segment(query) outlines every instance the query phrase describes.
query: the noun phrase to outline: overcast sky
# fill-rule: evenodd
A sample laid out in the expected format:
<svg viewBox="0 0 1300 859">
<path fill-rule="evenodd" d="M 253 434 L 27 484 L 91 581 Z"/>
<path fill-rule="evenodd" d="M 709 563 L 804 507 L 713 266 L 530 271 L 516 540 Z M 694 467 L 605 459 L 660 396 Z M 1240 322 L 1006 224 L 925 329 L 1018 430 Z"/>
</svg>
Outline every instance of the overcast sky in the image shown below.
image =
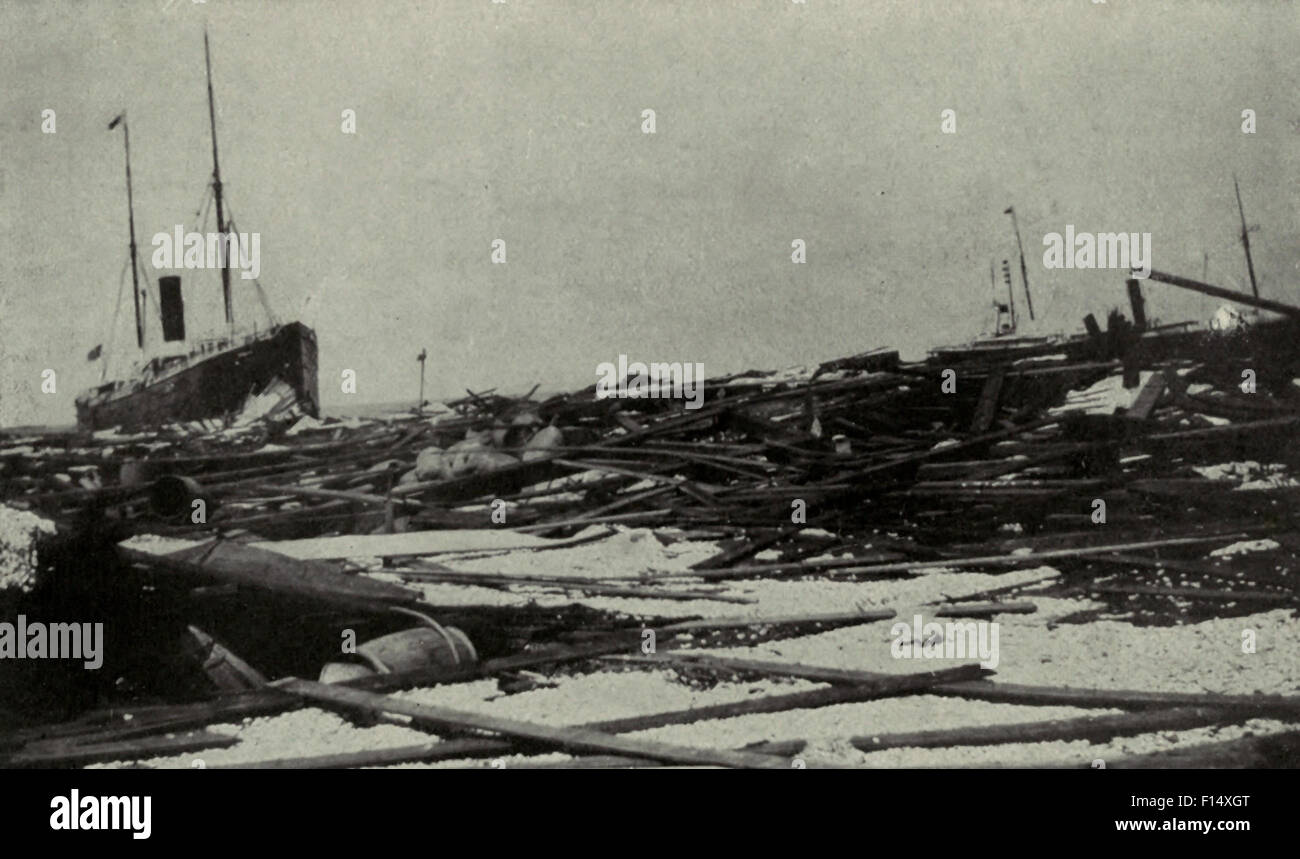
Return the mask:
<svg viewBox="0 0 1300 859">
<path fill-rule="evenodd" d="M 1015 254 L 1007 206 L 1019 212 L 1038 320 L 1026 333 L 1080 330 L 1082 315 L 1124 305 L 1123 271 L 1045 271 L 1042 236 L 1056 230 L 1151 232 L 1155 267 L 1200 279 L 1207 251 L 1210 282 L 1248 289 L 1231 174 L 1240 176 L 1262 295 L 1299 303 L 1300 7 L 1291 3 L 1122 0 L 875 2 L 864 0 L 634 0 L 214 1 L 0 2 L 0 423 L 71 423 L 76 392 L 99 379 L 85 352 L 109 339 L 127 239 L 121 132 L 106 126 L 123 109 L 129 110 L 138 239 L 147 263 L 150 237 L 181 222 L 191 228 L 211 170 L 202 49 L 203 22 L 211 33 L 223 177 L 240 229 L 261 233 L 261 279 L 281 319 L 301 318 L 319 333 L 321 394 L 326 408 L 350 402 L 338 384 L 344 367 L 357 371 L 357 400 L 415 399 L 420 348 L 427 348 L 430 397 L 489 387 L 567 389 L 594 383 L 597 363 L 616 359 L 702 361 L 709 375 L 823 360 L 886 345 L 910 354 L 977 335 L 992 325 L 989 261 Z M 182 272 L 191 333 L 214 328 L 221 312 L 216 272 Z M 1165 321 L 1208 317 L 1218 302 L 1149 282 L 1149 312 Z M 113 336 L 120 371 L 133 353 L 129 285 Z M 235 278 L 237 321 L 261 314 L 249 283 Z M 57 370 L 57 394 L 40 394 L 41 370 Z M 807 241 L 807 264 L 791 263 L 791 240 Z M 507 264 L 491 264 L 491 242 L 506 240 Z M 942 110 L 956 111 L 956 134 L 941 134 Z M 356 111 L 357 134 L 341 132 L 342 110 Z M 1257 134 L 1242 133 L 1242 110 L 1257 112 Z M 42 110 L 56 111 L 56 134 L 42 134 Z M 656 134 L 643 134 L 641 112 L 656 111 Z"/>
</svg>

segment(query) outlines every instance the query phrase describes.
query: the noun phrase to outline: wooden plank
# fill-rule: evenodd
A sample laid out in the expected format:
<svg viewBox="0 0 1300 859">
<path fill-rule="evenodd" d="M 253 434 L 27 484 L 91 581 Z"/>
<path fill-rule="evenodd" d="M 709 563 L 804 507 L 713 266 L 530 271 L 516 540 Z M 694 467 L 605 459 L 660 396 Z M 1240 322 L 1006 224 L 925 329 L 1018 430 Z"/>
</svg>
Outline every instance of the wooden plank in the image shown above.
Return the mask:
<svg viewBox="0 0 1300 859">
<path fill-rule="evenodd" d="M 648 768 L 663 767 L 662 763 L 656 760 L 608 755 L 575 756 L 565 761 L 536 761 L 526 760 L 512 763 L 501 768 L 530 770 L 537 769 L 585 769 Z M 481 764 L 478 766 L 492 766 L 495 764 Z"/>
<path fill-rule="evenodd" d="M 1225 602 L 1244 601 L 1282 603 L 1296 602 L 1298 598 L 1295 593 L 1283 593 L 1252 590 L 1215 590 L 1199 588 L 1187 588 L 1118 584 L 1105 584 L 1095 583 L 1077 586 L 1079 591 L 1091 593 L 1111 593 L 1174 597 L 1178 598 Z"/>
<path fill-rule="evenodd" d="M 787 762 L 770 756 L 753 753 L 691 748 L 631 738 L 578 728 L 555 727 L 401 700 L 348 688 L 327 685 L 295 678 L 289 678 L 275 683 L 278 688 L 317 702 L 347 709 L 408 715 L 424 724 L 450 730 L 483 730 L 568 751 L 630 756 L 688 765 L 711 765 L 740 768 L 789 769 Z"/>
<path fill-rule="evenodd" d="M 739 566 L 721 570 L 692 571 L 691 575 L 705 579 L 716 579 L 758 574 L 788 575 L 818 572 L 830 576 L 893 572 L 905 572 L 922 569 L 970 566 L 1012 566 L 1037 565 L 1046 560 L 1130 551 L 1141 549 L 1191 545 L 1247 539 L 1250 535 L 1243 531 L 1184 537 L 1038 551 L 1028 554 L 1004 554 L 946 558 L 928 561 L 914 560 L 873 564 L 863 564 L 860 558 L 836 558 L 787 564 L 771 564 Z"/>
<path fill-rule="evenodd" d="M 238 692 L 261 688 L 267 681 L 263 675 L 223 644 L 201 629 L 191 624 L 187 626 L 187 649 L 216 687 L 226 692 Z"/>
<path fill-rule="evenodd" d="M 703 629 L 713 630 L 748 627 L 814 624 L 832 624 L 851 625 L 861 623 L 870 623 L 895 618 L 896 612 L 891 609 L 874 609 L 876 610 L 790 615 L 757 616 L 730 618 L 709 618 L 680 622 L 657 628 L 661 634 Z"/>
<path fill-rule="evenodd" d="M 1300 730 L 1270 735 L 1245 737 L 1229 741 L 1205 743 L 1168 751 L 1103 759 L 1107 769 L 1205 769 L 1214 768 L 1233 769 L 1300 768 Z M 1067 758 L 1030 764 L 997 762 L 974 764 L 973 768 L 989 769 L 998 768 L 1026 768 L 1031 766 L 1035 769 L 1090 768 L 1095 755 L 1085 753 L 1078 758 Z"/>
<path fill-rule="evenodd" d="M 848 684 L 876 689 L 885 694 L 900 694 L 934 687 L 939 684 L 961 683 L 991 673 L 976 665 L 966 665 L 918 674 L 892 674 L 772 661 L 740 659 L 685 652 L 656 655 L 647 661 L 665 662 L 730 671 L 755 673 L 775 677 L 791 677 L 835 684 Z"/>
<path fill-rule="evenodd" d="M 447 553 L 490 551 L 510 551 L 524 549 L 555 548 L 574 542 L 575 538 L 559 540 L 544 538 L 504 529 L 466 529 L 412 532 L 401 534 L 355 535 L 252 543 L 248 545 L 300 560 L 331 560 L 359 557 L 418 556 Z"/>
<path fill-rule="evenodd" d="M 271 759 L 230 765 L 209 766 L 208 769 L 331 769 L 394 765 L 413 762 L 424 762 L 493 755 L 514 754 L 514 746 L 505 740 L 470 738 L 472 739 L 436 740 L 417 744 L 353 752 Z"/>
<path fill-rule="evenodd" d="M 1139 392 L 1133 404 L 1125 413 L 1125 417 L 1137 420 L 1147 420 L 1166 387 L 1165 374 L 1156 372 L 1151 374 Z"/>
<path fill-rule="evenodd" d="M 972 433 L 980 434 L 987 431 L 992 425 L 997 413 L 1001 392 L 1007 369 L 1005 365 L 999 365 L 991 371 L 983 386 L 970 429 Z"/>
<path fill-rule="evenodd" d="M 698 600 L 724 602 L 736 604 L 757 604 L 758 598 L 734 596 L 702 591 L 674 590 L 652 585 L 642 587 L 624 586 L 586 580 L 567 581 L 559 577 L 540 578 L 510 574 L 467 573 L 452 571 L 417 571 L 398 569 L 390 571 L 395 575 L 412 581 L 449 583 L 482 586 L 507 585 L 521 585 L 555 590 L 580 591 L 585 593 L 636 598 L 688 601 Z M 439 605 L 435 597 L 430 604 Z"/>
<path fill-rule="evenodd" d="M 298 700 L 288 694 L 269 689 L 257 692 L 223 696 L 217 700 L 188 704 L 116 708 L 93 713 L 75 721 L 15 731 L 0 741 L 3 746 L 11 747 L 57 739 L 68 740 L 74 738 L 77 745 L 88 745 L 115 742 L 152 734 L 180 731 L 218 722 L 232 722 L 247 718 L 270 715 L 298 706 Z"/>
<path fill-rule="evenodd" d="M 734 547 L 693 565 L 691 569 L 718 569 L 730 566 L 738 561 L 747 559 L 767 548 L 790 538 L 803 529 L 799 525 L 777 530 L 756 539 L 745 539 Z"/>
<path fill-rule="evenodd" d="M 957 603 L 942 606 L 931 611 L 934 617 L 984 617 L 1002 614 L 1025 614 L 1037 612 L 1036 604 L 1023 602 L 1014 602 Z"/>
<path fill-rule="evenodd" d="M 626 733 L 674 724 L 685 724 L 757 713 L 781 712 L 798 709 L 809 709 L 884 697 L 879 689 L 863 686 L 839 686 L 783 695 L 767 696 L 725 704 L 662 712 L 641 716 L 587 723 L 576 727 L 613 734 Z M 358 767 L 517 754 L 517 746 L 508 740 L 481 738 L 465 738 L 354 752 L 276 759 L 240 764 L 233 768 L 278 769 L 314 769 Z M 801 750 L 805 743 L 798 741 L 793 743 L 771 744 L 737 750 L 788 756 Z"/>
<path fill-rule="evenodd" d="M 0 761 L 0 766 L 14 768 L 27 767 L 50 768 L 83 766 L 93 763 L 122 760 L 131 760 L 233 746 L 239 742 L 237 738 L 203 731 L 193 731 L 177 735 L 164 735 L 91 744 L 75 744 L 64 741 L 47 741 L 32 744 Z"/>
<path fill-rule="evenodd" d="M 358 491 L 345 491 L 315 488 L 295 485 L 284 485 L 268 483 L 253 483 L 245 488 L 254 492 L 266 492 L 303 498 L 318 498 L 330 500 L 341 500 L 383 507 L 390 503 L 422 510 L 426 505 L 416 500 L 397 497 L 392 498 Z"/>
<path fill-rule="evenodd" d="M 1168 693 L 1132 690 L 1119 690 L 1037 686 L 981 681 L 948 684 L 932 687 L 930 694 L 1003 703 L 1058 706 L 1119 708 L 1128 709 L 1186 707 L 1206 707 L 1237 710 L 1259 715 L 1293 718 L 1300 717 L 1300 696 L 1258 695 L 1222 695 L 1211 693 Z"/>
<path fill-rule="evenodd" d="M 1098 742 L 1121 736 L 1130 736 L 1164 730 L 1182 730 L 1208 725 L 1232 723 L 1242 718 L 1240 713 L 1203 707 L 1185 707 L 1165 710 L 1144 711 L 1114 715 L 925 731 L 855 736 L 848 741 L 861 751 L 868 752 L 904 747 L 927 748 L 992 745 L 1010 743 L 1058 742 L 1082 739 Z"/>
</svg>

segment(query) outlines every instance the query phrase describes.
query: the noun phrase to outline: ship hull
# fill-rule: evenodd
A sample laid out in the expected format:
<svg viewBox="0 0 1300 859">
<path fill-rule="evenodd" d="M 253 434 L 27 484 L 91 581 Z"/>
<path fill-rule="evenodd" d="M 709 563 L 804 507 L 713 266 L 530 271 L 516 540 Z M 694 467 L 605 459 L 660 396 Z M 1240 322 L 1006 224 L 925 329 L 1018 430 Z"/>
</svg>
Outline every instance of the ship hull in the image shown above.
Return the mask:
<svg viewBox="0 0 1300 859">
<path fill-rule="evenodd" d="M 281 327 L 272 334 L 243 345 L 208 356 L 174 374 L 133 391 L 104 398 L 84 397 L 77 401 L 77 417 L 79 429 L 91 431 L 115 427 L 131 430 L 177 422 L 222 418 L 240 410 L 249 395 L 265 390 L 277 378 L 294 389 L 300 412 L 319 417 L 319 397 L 317 383 L 317 350 L 314 330 L 296 321 Z"/>
</svg>

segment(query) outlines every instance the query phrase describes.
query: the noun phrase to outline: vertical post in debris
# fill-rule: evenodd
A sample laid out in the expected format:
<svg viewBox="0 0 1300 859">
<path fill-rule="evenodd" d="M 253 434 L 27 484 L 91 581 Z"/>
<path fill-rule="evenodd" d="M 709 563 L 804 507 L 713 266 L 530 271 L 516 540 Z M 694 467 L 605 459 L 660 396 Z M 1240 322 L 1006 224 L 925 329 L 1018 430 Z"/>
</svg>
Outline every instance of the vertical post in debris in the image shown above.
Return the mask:
<svg viewBox="0 0 1300 859">
<path fill-rule="evenodd" d="M 1094 315 L 1090 313 L 1084 317 L 1083 322 L 1094 353 L 1099 358 L 1104 358 L 1106 353 L 1106 343 L 1099 325 Z"/>
<path fill-rule="evenodd" d="M 1014 299 L 1014 295 L 1008 260 L 1002 260 L 1002 271 L 1008 294 L 1008 304 L 1010 312 L 1011 322 L 1011 333 L 1016 333 L 1017 329 L 1017 318 Z"/>
<path fill-rule="evenodd" d="M 420 365 L 420 387 L 419 398 L 417 408 L 417 414 L 422 416 L 423 412 L 424 398 L 424 377 L 425 363 L 427 356 L 427 351 L 422 348 L 421 353 L 416 357 Z"/>
<path fill-rule="evenodd" d="M 1147 327 L 1147 321 L 1145 316 L 1144 303 L 1139 281 L 1135 279 L 1127 279 L 1126 285 L 1133 316 L 1134 324 L 1137 331 L 1144 331 Z"/>
</svg>

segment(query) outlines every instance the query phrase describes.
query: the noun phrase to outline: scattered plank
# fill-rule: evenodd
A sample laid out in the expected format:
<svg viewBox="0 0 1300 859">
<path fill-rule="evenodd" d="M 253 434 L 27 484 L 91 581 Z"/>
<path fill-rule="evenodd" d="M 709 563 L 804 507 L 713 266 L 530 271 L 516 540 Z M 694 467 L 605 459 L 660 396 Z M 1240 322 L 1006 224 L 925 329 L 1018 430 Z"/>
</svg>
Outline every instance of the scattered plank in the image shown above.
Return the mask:
<svg viewBox="0 0 1300 859">
<path fill-rule="evenodd" d="M 952 729 L 855 736 L 848 741 L 861 751 L 870 752 L 902 747 L 931 748 L 992 745 L 1014 743 L 1059 742 L 1083 739 L 1099 742 L 1122 736 L 1129 736 L 1167 730 L 1182 730 L 1209 725 L 1232 723 L 1241 719 L 1241 714 L 1207 707 L 1181 707 L 1164 710 L 1144 711 L 1115 715 L 956 728 Z"/>
<path fill-rule="evenodd" d="M 275 682 L 278 688 L 316 702 L 345 710 L 361 710 L 376 713 L 393 713 L 410 716 L 424 724 L 451 730 L 483 730 L 568 751 L 619 755 L 652 759 L 677 764 L 769 769 L 788 769 L 788 764 L 770 756 L 753 753 L 691 748 L 613 735 L 591 730 L 549 726 L 406 701 L 353 689 L 327 685 L 294 678 Z"/>
<path fill-rule="evenodd" d="M 80 767 L 95 763 L 123 760 L 137 760 L 152 757 L 172 755 L 217 748 L 228 748 L 238 743 L 237 738 L 198 730 L 175 735 L 170 734 L 109 742 L 75 744 L 70 742 L 54 740 L 29 744 L 24 749 L 0 759 L 0 766 L 11 768 L 53 768 Z"/>
</svg>

